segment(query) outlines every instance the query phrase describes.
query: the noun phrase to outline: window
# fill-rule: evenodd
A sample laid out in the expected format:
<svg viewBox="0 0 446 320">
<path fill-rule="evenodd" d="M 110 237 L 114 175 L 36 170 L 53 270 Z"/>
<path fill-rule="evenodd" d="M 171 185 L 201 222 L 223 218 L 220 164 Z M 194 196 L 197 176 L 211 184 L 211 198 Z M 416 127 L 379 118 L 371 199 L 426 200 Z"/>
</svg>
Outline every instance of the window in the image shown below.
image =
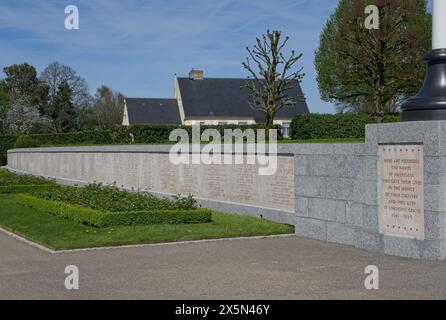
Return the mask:
<svg viewBox="0 0 446 320">
<path fill-rule="evenodd" d="M 284 138 L 290 138 L 290 123 L 282 123 L 281 127 L 281 131 Z"/>
<path fill-rule="evenodd" d="M 228 123 L 226 122 L 218 122 L 218 125 L 225 125 Z"/>
</svg>

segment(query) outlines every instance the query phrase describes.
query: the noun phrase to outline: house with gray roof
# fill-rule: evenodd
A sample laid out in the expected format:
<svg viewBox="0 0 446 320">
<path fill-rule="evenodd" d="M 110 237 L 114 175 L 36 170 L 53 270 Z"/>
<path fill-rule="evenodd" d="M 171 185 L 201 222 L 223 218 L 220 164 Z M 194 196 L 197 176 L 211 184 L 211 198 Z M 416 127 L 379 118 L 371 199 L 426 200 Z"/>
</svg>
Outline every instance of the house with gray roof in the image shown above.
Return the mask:
<svg viewBox="0 0 446 320">
<path fill-rule="evenodd" d="M 201 125 L 217 125 L 234 124 L 245 125 L 258 124 L 264 122 L 264 113 L 251 107 L 252 96 L 248 88 L 244 87 L 247 81 L 255 81 L 250 79 L 232 78 L 205 78 L 202 70 L 193 70 L 189 73 L 189 77 L 176 77 L 174 97 L 170 99 L 136 98 L 126 98 L 122 125 L 144 124 Z M 284 135 L 288 135 L 291 121 L 297 115 L 310 113 L 305 99 L 300 98 L 298 102 L 293 106 L 282 108 L 275 116 L 274 123 L 282 126 Z M 286 94 L 301 97 L 302 91 L 299 82 L 295 81 L 294 87 Z"/>
</svg>

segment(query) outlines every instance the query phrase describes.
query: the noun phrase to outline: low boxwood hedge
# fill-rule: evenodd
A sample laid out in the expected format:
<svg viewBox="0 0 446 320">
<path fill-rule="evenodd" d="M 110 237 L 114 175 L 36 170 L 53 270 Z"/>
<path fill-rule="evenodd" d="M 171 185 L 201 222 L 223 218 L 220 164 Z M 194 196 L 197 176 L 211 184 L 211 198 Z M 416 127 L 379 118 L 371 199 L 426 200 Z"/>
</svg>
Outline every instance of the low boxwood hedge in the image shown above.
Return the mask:
<svg viewBox="0 0 446 320">
<path fill-rule="evenodd" d="M 83 206 L 102 211 L 119 212 L 140 211 L 163 210 L 192 210 L 197 208 L 196 201 L 191 197 L 185 197 L 174 199 L 160 198 L 148 193 L 130 192 L 118 189 L 116 186 L 104 186 L 100 184 L 91 184 L 85 187 L 63 186 L 59 186 L 59 188 L 47 189 L 36 189 L 29 192 L 30 194 L 46 200 L 60 201 L 66 203 Z"/>
<path fill-rule="evenodd" d="M 57 185 L 53 181 L 40 177 L 29 175 L 13 173 L 5 169 L 0 169 L 0 186 L 26 185 Z"/>
<path fill-rule="evenodd" d="M 8 186 L 0 186 L 0 194 L 26 193 L 33 192 L 37 191 L 37 190 L 42 192 L 50 190 L 50 189 L 59 188 L 59 186 L 55 185 L 10 185 Z"/>
<path fill-rule="evenodd" d="M 58 201 L 52 201 L 39 198 L 31 195 L 23 194 L 17 194 L 13 196 L 18 204 L 57 216 L 68 219 L 87 225 L 96 227 L 125 226 L 141 224 L 183 224 L 202 223 L 211 222 L 212 211 L 207 209 L 183 210 L 159 210 L 147 211 L 115 212 L 101 211 L 77 205 L 69 204 Z"/>
</svg>

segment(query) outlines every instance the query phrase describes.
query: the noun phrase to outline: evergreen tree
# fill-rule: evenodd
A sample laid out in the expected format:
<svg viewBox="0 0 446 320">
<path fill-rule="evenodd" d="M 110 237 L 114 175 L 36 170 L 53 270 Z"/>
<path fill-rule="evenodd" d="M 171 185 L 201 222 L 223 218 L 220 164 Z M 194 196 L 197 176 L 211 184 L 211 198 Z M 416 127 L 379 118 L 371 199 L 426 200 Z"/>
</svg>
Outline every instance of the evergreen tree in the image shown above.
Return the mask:
<svg viewBox="0 0 446 320">
<path fill-rule="evenodd" d="M 54 95 L 48 109 L 48 114 L 52 120 L 54 129 L 58 133 L 70 131 L 74 127 L 75 121 L 76 111 L 72 99 L 73 92 L 69 85 L 65 80 L 59 86 L 57 91 Z"/>
</svg>

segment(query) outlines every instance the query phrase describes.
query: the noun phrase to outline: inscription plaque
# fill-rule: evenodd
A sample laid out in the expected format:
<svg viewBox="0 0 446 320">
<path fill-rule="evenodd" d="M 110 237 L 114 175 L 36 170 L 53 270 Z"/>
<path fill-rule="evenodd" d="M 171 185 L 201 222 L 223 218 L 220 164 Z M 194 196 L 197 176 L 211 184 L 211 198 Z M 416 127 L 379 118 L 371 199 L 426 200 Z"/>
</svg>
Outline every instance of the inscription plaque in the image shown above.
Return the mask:
<svg viewBox="0 0 446 320">
<path fill-rule="evenodd" d="M 379 208 L 379 231 L 383 234 L 416 239 L 424 240 L 424 166 L 423 162 L 424 156 L 424 152 L 423 145 L 406 144 L 406 145 L 379 145 L 378 186 Z"/>
</svg>

